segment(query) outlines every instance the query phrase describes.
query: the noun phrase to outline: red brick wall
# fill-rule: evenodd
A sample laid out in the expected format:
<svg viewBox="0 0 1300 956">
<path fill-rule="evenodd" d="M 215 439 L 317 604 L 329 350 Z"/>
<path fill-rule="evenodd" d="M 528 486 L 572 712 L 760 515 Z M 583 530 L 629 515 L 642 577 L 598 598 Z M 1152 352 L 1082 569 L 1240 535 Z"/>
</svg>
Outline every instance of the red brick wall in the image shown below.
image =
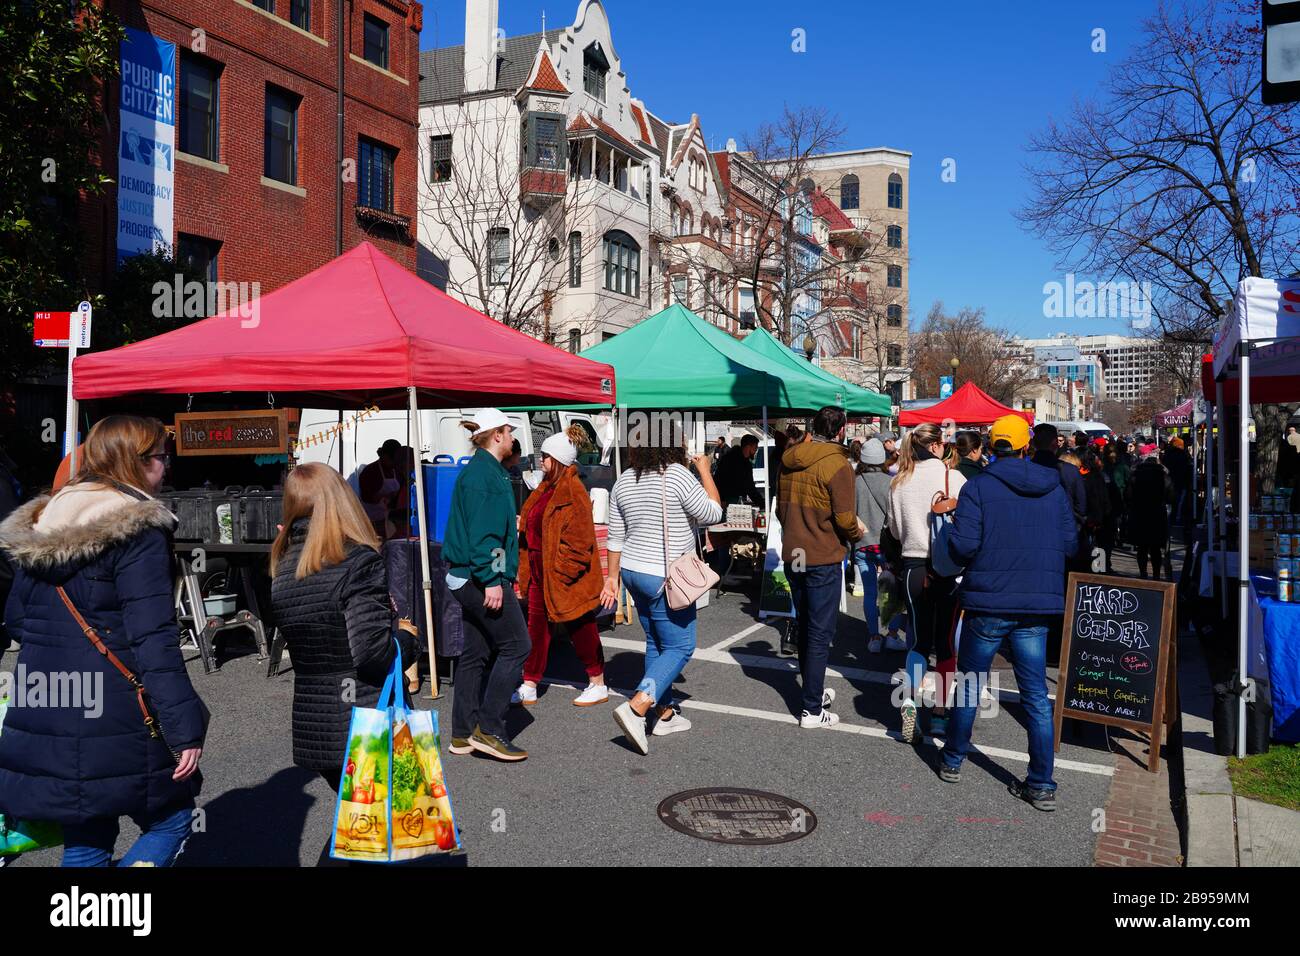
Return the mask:
<svg viewBox="0 0 1300 956">
<path fill-rule="evenodd" d="M 310 31 L 329 45 L 318 44 L 286 24 L 231 0 L 146 0 L 106 0 L 115 14 L 126 24 L 178 45 L 178 52 L 191 49 L 195 27 L 206 31 L 204 56 L 223 64 L 220 83 L 220 162 L 229 168 L 224 172 L 176 160 L 174 230 L 222 241 L 218 270 L 222 281 L 260 282 L 264 294 L 324 264 L 335 255 L 336 16 L 338 0 L 311 0 Z M 406 80 L 405 84 L 349 57 L 345 60 L 344 157 L 356 161 L 359 135 L 397 148 L 392 210 L 412 220 L 407 235 L 401 239 L 393 231 L 362 227 L 356 216 L 357 181 L 344 182 L 343 247 L 348 250 L 366 239 L 414 272 L 417 156 L 419 5 L 400 0 L 344 0 L 346 52 L 363 53 L 363 14 L 368 12 L 389 22 L 389 71 Z M 299 95 L 297 185 L 307 191 L 304 197 L 262 184 L 265 93 L 268 82 Z M 91 284 L 103 288 L 115 264 L 116 194 L 111 187 L 103 201 L 88 202 L 81 212 Z M 103 155 L 107 175 L 116 176 L 117 82 L 108 90 Z M 290 0 L 275 0 L 275 11 L 287 20 Z"/>
</svg>

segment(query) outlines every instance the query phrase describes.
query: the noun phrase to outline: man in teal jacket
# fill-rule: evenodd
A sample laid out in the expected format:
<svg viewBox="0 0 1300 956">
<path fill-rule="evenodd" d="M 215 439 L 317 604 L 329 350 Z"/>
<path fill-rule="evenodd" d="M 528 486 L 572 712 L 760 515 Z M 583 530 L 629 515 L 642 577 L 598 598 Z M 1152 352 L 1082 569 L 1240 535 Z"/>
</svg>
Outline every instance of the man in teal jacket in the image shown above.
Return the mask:
<svg viewBox="0 0 1300 956">
<path fill-rule="evenodd" d="M 518 571 L 517 519 L 510 477 L 501 463 L 512 453 L 512 428 L 506 416 L 497 409 L 485 409 L 466 425 L 477 450 L 456 481 L 442 548 L 443 560 L 448 564 L 447 585 L 462 609 L 464 621 L 464 648 L 457 666 L 452 715 L 451 754 L 468 754 L 475 749 L 502 761 L 521 761 L 528 755 L 506 736 L 505 719 L 512 693 L 521 681 L 523 665 L 532 649 L 523 613 L 513 587 Z"/>
</svg>

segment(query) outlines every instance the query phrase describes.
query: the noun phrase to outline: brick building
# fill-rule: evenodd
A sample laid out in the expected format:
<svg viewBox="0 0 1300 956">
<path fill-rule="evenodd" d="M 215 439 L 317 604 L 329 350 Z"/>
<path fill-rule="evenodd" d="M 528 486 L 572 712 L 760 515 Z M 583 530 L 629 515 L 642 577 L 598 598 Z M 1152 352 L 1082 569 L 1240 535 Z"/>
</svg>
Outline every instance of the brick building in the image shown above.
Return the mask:
<svg viewBox="0 0 1300 956">
<path fill-rule="evenodd" d="M 259 282 L 264 294 L 318 267 L 367 238 L 407 268 L 415 268 L 416 144 L 421 3 L 398 0 L 100 0 L 125 24 L 175 46 L 174 219 L 170 244 L 215 282 Z M 80 210 L 90 283 L 105 286 L 117 263 L 118 189 L 112 188 Z M 121 80 L 109 84 L 104 138 L 100 148 L 105 173 L 118 181 Z M 343 113 L 342 176 L 338 176 L 338 113 Z M 337 182 L 343 180 L 340 209 Z"/>
</svg>

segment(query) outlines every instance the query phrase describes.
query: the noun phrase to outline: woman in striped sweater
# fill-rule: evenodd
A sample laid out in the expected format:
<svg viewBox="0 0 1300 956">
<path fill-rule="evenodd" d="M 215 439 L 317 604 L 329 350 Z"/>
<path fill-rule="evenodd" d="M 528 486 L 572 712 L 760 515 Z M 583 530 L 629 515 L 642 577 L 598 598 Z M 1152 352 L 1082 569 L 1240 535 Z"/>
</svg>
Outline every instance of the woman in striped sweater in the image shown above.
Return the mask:
<svg viewBox="0 0 1300 956">
<path fill-rule="evenodd" d="M 647 641 L 645 674 L 632 699 L 615 709 L 614 718 L 633 747 L 643 754 L 648 754 L 647 720 L 653 720 L 652 735 L 661 736 L 689 729 L 690 723 L 671 706 L 672 684 L 694 652 L 696 641 L 696 607 L 672 610 L 663 591 L 668 563 L 696 548 L 697 527 L 718 523 L 724 515 L 707 454 L 694 458 L 698 481 L 687 468 L 683 444 L 670 440 L 671 447 L 632 447 L 629 451 L 629 468 L 615 481 L 610 498 L 608 533 L 608 575 L 601 596 L 602 605 L 611 609 L 616 602 L 620 577 L 635 603 Z"/>
</svg>

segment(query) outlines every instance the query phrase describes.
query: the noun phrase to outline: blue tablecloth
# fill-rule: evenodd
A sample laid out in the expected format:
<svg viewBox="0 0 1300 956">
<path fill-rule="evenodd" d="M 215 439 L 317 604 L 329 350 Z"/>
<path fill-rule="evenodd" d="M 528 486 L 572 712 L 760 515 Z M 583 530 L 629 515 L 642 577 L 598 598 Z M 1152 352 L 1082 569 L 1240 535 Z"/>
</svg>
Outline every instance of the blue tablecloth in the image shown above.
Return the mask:
<svg viewBox="0 0 1300 956">
<path fill-rule="evenodd" d="M 1300 603 L 1280 603 L 1272 595 L 1276 593 L 1276 583 L 1271 577 L 1251 575 L 1262 619 L 1263 649 L 1269 670 L 1273 724 L 1273 736 L 1277 741 L 1300 742 Z"/>
</svg>

